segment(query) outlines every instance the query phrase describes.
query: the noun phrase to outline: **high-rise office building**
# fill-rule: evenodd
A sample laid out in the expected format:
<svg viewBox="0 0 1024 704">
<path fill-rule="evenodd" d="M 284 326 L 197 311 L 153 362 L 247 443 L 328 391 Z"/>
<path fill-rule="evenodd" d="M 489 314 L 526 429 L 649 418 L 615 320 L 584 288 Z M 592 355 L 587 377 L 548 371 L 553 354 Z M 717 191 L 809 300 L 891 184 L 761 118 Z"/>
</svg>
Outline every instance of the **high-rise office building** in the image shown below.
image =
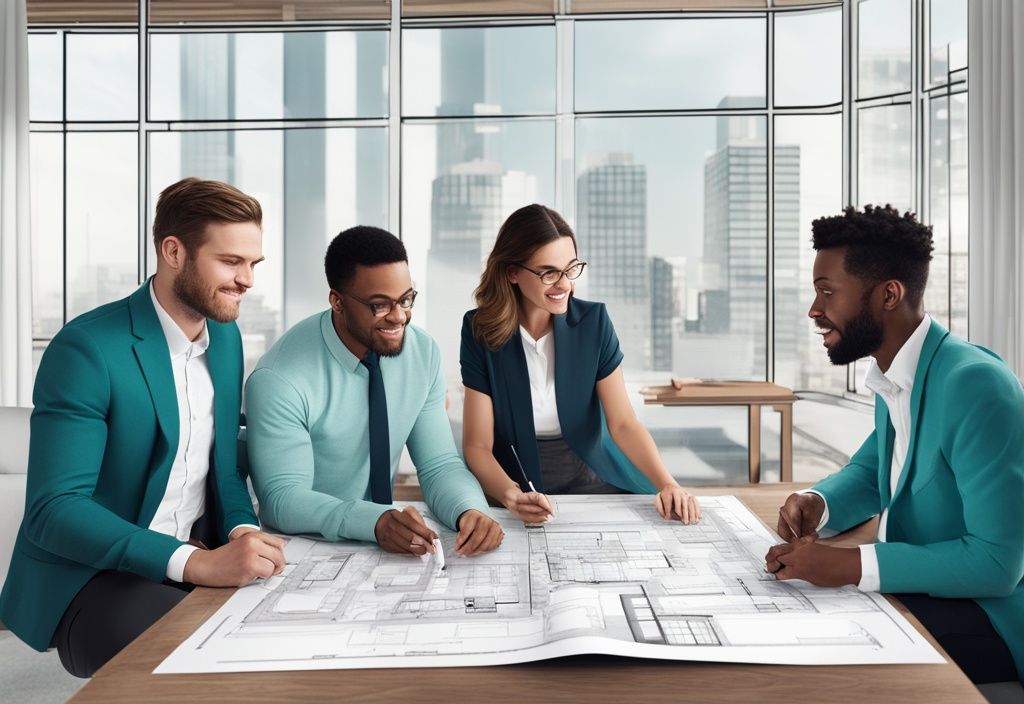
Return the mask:
<svg viewBox="0 0 1024 704">
<path fill-rule="evenodd" d="M 633 163 L 632 154 L 613 153 L 608 155 L 583 170 L 577 181 L 577 230 L 582 257 L 593 265 L 587 272 L 589 290 L 594 298 L 605 303 L 618 335 L 626 369 L 646 370 L 651 368 L 651 295 L 647 254 L 647 174 L 645 165 Z"/>
<path fill-rule="evenodd" d="M 651 369 L 659 371 L 672 371 L 673 340 L 675 333 L 676 305 L 673 281 L 675 269 L 671 263 L 663 258 L 655 256 L 650 259 L 651 303 Z"/>
<path fill-rule="evenodd" d="M 767 151 L 763 117 L 723 116 L 718 118 L 717 149 L 705 162 L 705 200 L 704 241 L 705 289 L 703 293 L 701 331 L 727 333 L 753 344 L 752 366 L 745 372 L 754 378 L 764 378 L 767 371 L 767 296 L 775 296 L 775 344 L 782 349 L 796 349 L 806 327 L 799 311 L 798 290 L 801 280 L 799 249 L 799 145 L 775 145 L 774 289 L 769 293 L 767 286 Z M 730 107 L 735 98 L 725 98 L 718 107 Z M 703 320 L 704 315 L 724 316 L 726 320 Z"/>
</svg>

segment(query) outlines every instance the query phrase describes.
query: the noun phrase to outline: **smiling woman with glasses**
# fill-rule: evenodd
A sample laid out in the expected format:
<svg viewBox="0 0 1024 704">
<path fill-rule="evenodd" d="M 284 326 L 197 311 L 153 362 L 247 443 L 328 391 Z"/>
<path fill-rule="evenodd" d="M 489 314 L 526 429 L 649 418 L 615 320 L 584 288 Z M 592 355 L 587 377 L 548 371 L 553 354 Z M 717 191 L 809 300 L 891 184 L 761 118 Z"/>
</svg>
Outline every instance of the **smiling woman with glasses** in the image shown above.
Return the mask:
<svg viewBox="0 0 1024 704">
<path fill-rule="evenodd" d="M 465 391 L 463 441 L 465 460 L 488 494 L 525 522 L 542 522 L 555 512 L 546 494 L 655 493 L 654 505 L 665 519 L 677 517 L 687 523 L 699 520 L 700 506 L 669 474 L 648 431 L 638 420 L 627 395 L 621 368 L 623 356 L 605 305 L 574 298 L 574 284 L 588 265 L 578 257 L 575 235 L 561 216 L 545 206 L 534 204 L 516 210 L 501 227 L 475 294 L 478 307 L 464 317 L 460 360 Z"/>
</svg>

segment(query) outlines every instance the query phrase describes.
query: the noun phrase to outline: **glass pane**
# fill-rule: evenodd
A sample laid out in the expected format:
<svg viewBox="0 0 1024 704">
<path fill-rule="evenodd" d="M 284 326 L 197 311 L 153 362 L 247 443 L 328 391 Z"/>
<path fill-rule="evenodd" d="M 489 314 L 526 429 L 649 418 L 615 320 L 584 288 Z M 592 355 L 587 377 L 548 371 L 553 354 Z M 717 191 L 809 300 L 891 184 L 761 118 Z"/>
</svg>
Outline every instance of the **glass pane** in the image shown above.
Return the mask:
<svg viewBox="0 0 1024 704">
<path fill-rule="evenodd" d="M 821 105 L 839 103 L 842 99 L 842 14 L 840 8 L 806 13 L 776 13 L 775 18 L 775 105 L 782 106 Z"/>
<path fill-rule="evenodd" d="M 136 133 L 115 132 L 91 133 L 72 132 L 66 135 L 67 182 L 66 207 L 67 304 L 69 320 L 100 305 L 129 295 L 138 285 L 138 142 Z"/>
<path fill-rule="evenodd" d="M 912 174 L 911 109 L 909 105 L 888 105 L 858 110 L 858 202 L 862 204 L 891 205 L 902 210 L 912 209 Z"/>
<path fill-rule="evenodd" d="M 862 99 L 870 97 L 905 92 L 911 90 L 911 5 L 909 0 L 861 0 L 858 7 L 858 98 Z"/>
<path fill-rule="evenodd" d="M 764 107 L 766 90 L 766 18 L 721 18 L 717 19 L 664 20 L 577 21 L 575 28 L 575 107 L 577 111 L 664 109 L 741 108 Z"/>
<path fill-rule="evenodd" d="M 29 64 L 29 108 L 31 121 L 59 121 L 63 119 L 63 35 L 59 33 L 29 33 L 28 38 Z"/>
<path fill-rule="evenodd" d="M 555 130 L 554 121 L 498 121 L 408 125 L 403 126 L 402 237 L 408 249 L 413 279 L 420 292 L 413 321 L 429 330 L 439 344 L 452 404 L 449 413 L 454 422 L 461 424 L 461 378 L 458 366 L 462 315 L 475 306 L 472 294 L 502 222 L 511 212 L 528 203 L 554 204 Z"/>
<path fill-rule="evenodd" d="M 931 84 L 943 84 L 949 82 L 948 73 L 967 67 L 967 0 L 931 0 L 929 7 L 930 11 L 930 39 L 929 72 Z"/>
<path fill-rule="evenodd" d="M 925 309 L 959 335 L 967 336 L 967 231 L 968 227 L 967 204 L 967 96 L 961 95 L 933 99 L 929 106 L 930 153 L 927 160 L 930 166 L 929 181 L 929 210 L 935 246 L 925 298 Z"/>
<path fill-rule="evenodd" d="M 150 22 L 155 23 L 181 23 L 198 22 L 285 21 L 368 19 L 389 19 L 391 0 L 347 0 L 340 2 L 332 0 L 223 0 L 216 2 L 196 2 L 192 0 L 150 0 Z"/>
<path fill-rule="evenodd" d="M 726 9 L 765 8 L 768 4 L 767 0 L 568 0 L 570 5 L 570 12 L 577 13 L 657 11 L 688 10 L 695 9 Z"/>
<path fill-rule="evenodd" d="M 40 23 L 129 23 L 138 24 L 138 0 L 103 0 L 103 2 L 83 2 L 79 0 L 27 0 L 27 16 L 29 24 Z"/>
<path fill-rule="evenodd" d="M 67 67 L 67 119 L 74 121 L 136 121 L 138 114 L 138 39 L 136 34 L 71 34 L 66 35 Z"/>
<path fill-rule="evenodd" d="M 577 231 L 583 258 L 591 263 L 579 295 L 605 302 L 616 327 L 625 358 L 624 367 L 630 379 L 664 383 L 666 372 L 695 377 L 764 378 L 766 353 L 766 119 L 759 116 L 729 117 L 704 116 L 643 118 L 583 119 L 577 121 Z"/>
<path fill-rule="evenodd" d="M 33 296 L 33 338 L 52 337 L 63 325 L 63 297 L 64 293 L 63 266 L 64 257 L 63 224 L 64 195 L 63 190 L 63 135 L 59 133 L 30 133 L 30 201 Z"/>
<path fill-rule="evenodd" d="M 775 118 L 775 287 L 775 380 L 790 388 L 842 394 L 846 387 L 846 368 L 831 365 L 807 312 L 813 302 L 812 273 L 815 253 L 811 244 L 811 222 L 817 218 L 840 213 L 842 208 L 842 115 L 781 115 Z"/>
<path fill-rule="evenodd" d="M 153 133 L 150 138 L 150 165 L 149 223 L 160 191 L 186 174 L 229 182 L 260 201 L 263 211 L 263 253 L 267 260 L 256 268 L 255 287 L 244 297 L 239 324 L 243 335 L 246 371 L 251 369 L 283 330 L 326 306 L 327 287 L 323 272 L 323 258 L 328 242 L 337 232 L 356 224 L 387 226 L 387 141 L 385 128 L 334 128 L 330 129 L 258 130 Z M 153 271 L 154 253 L 150 243 L 147 267 Z"/>
<path fill-rule="evenodd" d="M 408 29 L 403 32 L 403 114 L 407 116 L 461 116 L 507 114 L 549 113 L 555 112 L 555 28 L 551 26 L 434 29 Z"/>
<path fill-rule="evenodd" d="M 402 0 L 402 13 L 404 17 L 479 15 L 546 14 L 553 15 L 557 10 L 557 0 Z"/>
<path fill-rule="evenodd" d="M 365 117 L 381 117 L 387 115 L 387 33 L 383 31 L 342 32 L 151 34 L 151 120 L 302 119 Z"/>
</svg>

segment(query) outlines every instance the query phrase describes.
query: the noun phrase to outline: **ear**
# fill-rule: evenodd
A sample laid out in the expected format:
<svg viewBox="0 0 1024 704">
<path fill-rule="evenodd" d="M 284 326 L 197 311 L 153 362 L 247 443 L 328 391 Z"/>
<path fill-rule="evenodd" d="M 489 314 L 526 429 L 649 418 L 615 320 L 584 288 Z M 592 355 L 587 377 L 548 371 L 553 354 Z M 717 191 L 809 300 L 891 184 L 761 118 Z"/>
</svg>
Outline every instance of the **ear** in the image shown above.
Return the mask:
<svg viewBox="0 0 1024 704">
<path fill-rule="evenodd" d="M 160 244 L 159 258 L 166 262 L 168 266 L 175 270 L 180 270 L 184 265 L 187 259 L 188 254 L 182 241 L 175 236 L 171 235 L 164 238 Z"/>
<path fill-rule="evenodd" d="M 903 302 L 906 296 L 906 289 L 902 282 L 896 279 L 887 281 L 882 285 L 883 297 L 882 303 L 883 305 L 883 310 L 889 311 L 893 310 Z"/>
<path fill-rule="evenodd" d="M 509 265 L 506 269 L 506 273 L 507 279 L 511 284 L 516 285 L 518 284 L 519 268 L 515 266 Z"/>
<path fill-rule="evenodd" d="M 342 314 L 341 299 L 341 294 L 340 294 L 332 288 L 329 292 L 329 304 L 333 312 L 338 314 Z"/>
</svg>

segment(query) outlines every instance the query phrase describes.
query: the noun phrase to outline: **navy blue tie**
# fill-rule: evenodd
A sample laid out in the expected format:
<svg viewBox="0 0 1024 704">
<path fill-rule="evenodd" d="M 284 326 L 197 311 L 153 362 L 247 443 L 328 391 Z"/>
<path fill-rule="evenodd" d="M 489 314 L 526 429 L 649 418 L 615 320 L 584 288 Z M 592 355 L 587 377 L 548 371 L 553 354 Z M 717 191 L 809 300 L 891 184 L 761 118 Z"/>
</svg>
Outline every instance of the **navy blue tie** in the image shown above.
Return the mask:
<svg viewBox="0 0 1024 704">
<path fill-rule="evenodd" d="M 370 456 L 370 483 L 372 502 L 380 504 L 392 504 L 392 485 L 390 461 L 390 446 L 386 397 L 379 356 L 376 352 L 371 351 L 360 361 L 369 370 L 369 434 Z"/>
</svg>

